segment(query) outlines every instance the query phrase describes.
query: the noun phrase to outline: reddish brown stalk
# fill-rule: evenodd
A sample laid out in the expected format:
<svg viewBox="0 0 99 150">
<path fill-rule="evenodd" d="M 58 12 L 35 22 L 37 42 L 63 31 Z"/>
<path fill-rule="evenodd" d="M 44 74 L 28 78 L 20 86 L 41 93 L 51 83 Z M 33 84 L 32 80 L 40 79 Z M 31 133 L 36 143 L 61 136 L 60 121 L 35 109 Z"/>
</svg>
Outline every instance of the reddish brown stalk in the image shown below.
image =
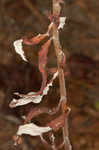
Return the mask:
<svg viewBox="0 0 99 150">
<path fill-rule="evenodd" d="M 39 50 L 38 58 L 39 56 L 38 60 L 39 70 L 42 75 L 42 84 L 40 90 L 34 94 L 28 95 L 29 94 L 25 94 L 13 93 L 20 96 L 21 97 L 26 97 L 30 98 L 28 97 L 32 98 L 30 97 L 35 96 L 42 94 L 43 91 L 46 86 L 47 80 L 47 71 L 46 71 L 47 57 L 48 52 L 52 39 L 51 37 L 48 41 L 43 44 L 40 51 Z"/>
<path fill-rule="evenodd" d="M 61 106 L 63 115 L 65 111 L 64 108 L 66 108 L 67 103 L 66 90 L 65 84 L 64 73 L 63 69 L 60 64 L 61 64 L 61 54 L 62 54 L 60 42 L 59 38 L 59 34 L 56 23 L 54 21 L 53 28 L 53 38 L 54 36 L 53 40 L 56 54 L 57 58 L 57 61 L 59 76 L 60 92 L 60 94 L 62 101 L 62 102 Z M 71 145 L 69 140 L 68 125 L 68 118 L 66 117 L 64 121 L 65 123 L 63 129 L 63 135 L 65 147 L 65 150 L 71 150 Z M 57 16 L 57 14 L 59 15 L 60 13 L 60 9 L 61 11 L 59 4 L 60 6 L 60 2 L 57 2 L 60 0 L 53 0 L 53 16 Z"/>
<path fill-rule="evenodd" d="M 47 37 L 49 37 L 49 34 L 53 26 L 53 23 L 50 23 L 49 27 L 48 25 L 48 29 L 46 33 L 44 34 L 39 34 L 36 36 L 29 39 L 26 37 L 23 38 L 23 43 L 29 45 L 36 45 L 40 43 L 41 41 Z"/>
<path fill-rule="evenodd" d="M 35 45 L 39 44 L 42 40 L 48 36 L 50 36 L 46 33 L 44 34 L 39 34 L 36 36 L 30 39 L 29 39 L 26 37 L 23 38 L 23 43 L 29 45 Z"/>
<path fill-rule="evenodd" d="M 38 105 L 37 107 L 30 110 L 24 122 L 24 124 L 26 125 L 22 126 L 22 130 L 25 129 L 26 133 L 31 135 L 32 130 L 31 129 L 28 133 L 27 127 L 26 127 L 31 120 L 35 117 L 41 114 L 43 114 L 45 113 L 49 115 L 53 115 L 57 113 L 61 107 L 62 112 L 60 115 L 53 120 L 47 123 L 46 123 L 45 127 L 50 127 L 45 131 L 43 133 L 43 130 L 40 131 L 41 127 L 37 127 L 36 129 L 35 124 L 33 129 L 34 131 L 32 135 L 35 136 L 40 136 L 42 143 L 48 148 L 53 150 L 57 150 L 63 147 L 64 145 L 64 150 L 71 150 L 72 148 L 69 140 L 68 127 L 68 115 L 70 111 L 70 109 L 67 105 L 66 91 L 64 75 L 65 60 L 65 56 L 61 49 L 61 47 L 59 37 L 59 33 L 60 25 L 62 29 L 62 25 L 63 26 L 60 22 L 61 18 L 60 20 L 61 4 L 65 1 L 63 0 L 52 0 L 53 4 L 53 8 L 52 21 L 48 28 L 47 32 L 44 34 L 37 35 L 37 36 L 30 39 L 24 38 L 23 41 L 24 44 L 32 45 L 40 43 L 42 40 L 48 36 L 49 36 L 50 31 L 52 30 L 53 37 L 51 37 L 42 45 L 41 49 L 38 54 L 38 64 L 39 70 L 42 76 L 42 83 L 41 87 L 39 91 L 35 93 L 33 91 L 31 94 L 29 93 L 26 95 L 17 93 L 15 94 L 21 96 L 19 97 L 23 97 L 32 98 L 38 96 L 38 95 L 41 97 L 45 95 L 46 95 L 48 90 L 49 90 L 49 86 L 52 86 L 52 84 L 56 76 L 59 75 L 60 94 L 60 98 L 59 102 L 57 106 L 51 109 L 47 107 Z M 57 69 L 58 69 L 57 73 L 55 68 L 53 69 L 48 69 L 46 68 L 47 62 L 47 58 L 48 50 L 50 46 L 52 38 L 53 40 L 53 41 L 57 58 Z M 56 132 L 58 132 L 61 128 L 63 132 L 63 137 L 62 142 L 61 144 L 57 146 L 56 144 L 55 137 L 53 133 L 53 131 Z M 15 144 L 21 144 L 22 142 L 22 140 L 20 136 L 19 135 L 21 135 L 25 133 L 23 130 L 22 132 L 20 126 L 16 136 L 13 137 Z M 47 85 L 47 71 L 52 74 L 54 73 L 56 72 L 56 73 L 49 82 Z M 46 132 L 47 131 L 48 132 L 48 136 L 50 141 L 50 143 L 49 143 L 44 139 L 42 134 Z M 20 40 L 16 42 L 18 43 L 14 43 L 15 47 L 16 48 L 20 50 L 20 47 L 22 47 L 22 41 L 20 44 Z M 13 101 L 14 103 L 12 104 L 15 104 L 17 102 L 15 98 Z M 22 102 L 22 103 L 19 105 L 24 104 L 24 98 Z M 30 102 L 32 102 L 32 99 L 30 99 Z M 31 128 L 31 123 L 28 127 L 30 126 Z M 9 106 L 13 106 L 14 107 L 15 106 L 11 105 Z M 21 131 L 20 134 L 19 133 L 19 131 Z M 44 129 L 46 129 L 47 128 L 42 128 Z M 42 94 L 41 96 L 39 95 L 41 94 Z M 66 76 L 68 73 L 67 71 L 67 73 Z"/>
<path fill-rule="evenodd" d="M 57 132 L 60 128 L 64 126 L 64 121 L 66 116 L 65 112 L 64 114 L 62 114 L 55 119 L 53 120 L 46 124 L 48 125 L 45 126 L 48 126 L 52 128 L 53 130 L 53 131 Z"/>
<path fill-rule="evenodd" d="M 47 80 L 46 66 L 47 62 L 47 56 L 49 47 L 52 39 L 50 38 L 42 47 L 41 51 L 39 53 L 39 69 L 42 75 L 42 84 L 39 94 L 41 94 L 46 86 Z M 37 91 L 37 93 L 38 93 L 38 92 Z"/>
<path fill-rule="evenodd" d="M 58 106 L 55 107 L 51 109 L 47 107 L 41 106 L 43 107 L 39 106 L 35 107 L 37 108 L 33 108 L 29 111 L 28 115 L 27 115 L 25 120 L 24 123 L 27 123 L 31 121 L 31 119 L 32 119 L 37 116 L 41 114 L 45 113 L 49 115 L 53 115 L 57 113 L 59 110 L 61 105 L 61 101 L 60 100 Z"/>
</svg>

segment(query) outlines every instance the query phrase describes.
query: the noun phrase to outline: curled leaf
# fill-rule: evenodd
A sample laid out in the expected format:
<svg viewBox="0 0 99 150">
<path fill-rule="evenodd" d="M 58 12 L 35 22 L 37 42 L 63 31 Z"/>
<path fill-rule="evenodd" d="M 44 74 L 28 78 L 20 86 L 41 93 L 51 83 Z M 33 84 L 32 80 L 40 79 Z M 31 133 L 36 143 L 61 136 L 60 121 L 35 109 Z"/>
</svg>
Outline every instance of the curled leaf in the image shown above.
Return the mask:
<svg viewBox="0 0 99 150">
<path fill-rule="evenodd" d="M 9 106 L 12 108 L 19 106 L 25 105 L 32 102 L 35 103 L 40 103 L 42 99 L 43 96 L 41 95 L 39 95 L 29 98 L 28 97 L 26 98 L 27 97 L 18 99 L 14 99 L 10 102 Z M 32 95 L 34 93 L 35 95 L 35 92 L 33 92 L 32 91 Z M 31 92 L 29 93 L 27 94 L 30 95 L 31 93 Z"/>
<path fill-rule="evenodd" d="M 52 86 L 53 82 L 58 75 L 58 71 L 56 72 L 55 72 L 52 78 L 48 84 L 43 88 L 42 92 L 42 96 L 47 95 L 48 91 L 49 91 L 49 87 Z M 32 95 L 26 95 L 26 97 L 32 97 L 33 95 L 33 97 L 37 95 L 39 94 L 37 93 L 41 93 L 41 91 L 34 94 L 32 91 L 31 94 Z"/>
<path fill-rule="evenodd" d="M 36 93 L 34 92 L 30 92 L 26 95 L 27 96 L 19 99 L 14 99 L 10 102 L 9 106 L 12 108 L 19 106 L 25 105 L 32 102 L 35 103 L 40 103 L 44 95 L 48 95 L 47 94 L 49 90 L 49 87 L 53 85 L 52 84 L 54 80 L 58 75 L 58 70 L 53 76 L 51 80 L 44 89 L 42 95 L 36 95 Z M 20 95 L 22 94 L 16 93 L 14 94 L 18 95 Z"/>
<path fill-rule="evenodd" d="M 21 40 L 16 40 L 13 44 L 15 48 L 16 53 L 18 53 L 21 57 L 23 60 L 27 62 L 27 60 L 24 53 L 22 45 L 23 41 L 23 39 L 19 39 Z"/>
<path fill-rule="evenodd" d="M 42 46 L 40 51 L 38 55 L 39 55 L 38 58 L 39 56 L 38 60 L 39 58 L 38 62 L 39 68 L 40 73 L 41 71 L 42 77 L 42 84 L 40 89 L 41 90 L 35 93 L 33 92 L 34 93 L 30 92 L 33 93 L 31 95 L 25 94 L 27 95 L 22 94 L 18 94 L 17 92 L 17 96 L 18 95 L 21 97 L 33 97 L 37 95 L 39 95 L 43 93 L 43 90 L 47 88 L 46 86 L 47 80 L 47 74 L 46 70 L 47 58 L 48 50 L 51 43 L 52 38 L 51 38 L 46 42 L 45 42 L 43 46 Z"/>
<path fill-rule="evenodd" d="M 16 134 L 13 138 L 14 142 L 15 142 L 14 145 L 21 144 L 22 142 L 22 140 L 21 135 L 26 134 L 33 136 L 38 136 L 42 137 L 42 134 L 48 132 L 52 130 L 50 127 L 40 127 L 34 124 L 35 123 L 29 123 L 31 124 L 20 125 Z"/>
<path fill-rule="evenodd" d="M 44 34 L 39 34 L 36 36 L 30 39 L 28 39 L 25 37 L 22 39 L 16 40 L 13 44 L 15 48 L 16 53 L 17 53 L 21 56 L 23 60 L 27 62 L 26 56 L 25 56 L 23 48 L 22 43 L 29 45 L 35 45 L 39 43 L 45 38 L 49 36 L 49 32 L 51 31 L 53 25 L 52 21 L 51 23 L 48 27 L 48 29 L 46 33 Z"/>
<path fill-rule="evenodd" d="M 45 127 L 40 127 L 34 124 L 35 123 L 29 123 L 31 124 L 20 125 L 18 131 L 17 130 L 17 135 L 20 136 L 23 134 L 27 134 L 33 136 L 40 136 L 44 133 L 48 132 L 52 130 L 49 126 Z"/>
</svg>

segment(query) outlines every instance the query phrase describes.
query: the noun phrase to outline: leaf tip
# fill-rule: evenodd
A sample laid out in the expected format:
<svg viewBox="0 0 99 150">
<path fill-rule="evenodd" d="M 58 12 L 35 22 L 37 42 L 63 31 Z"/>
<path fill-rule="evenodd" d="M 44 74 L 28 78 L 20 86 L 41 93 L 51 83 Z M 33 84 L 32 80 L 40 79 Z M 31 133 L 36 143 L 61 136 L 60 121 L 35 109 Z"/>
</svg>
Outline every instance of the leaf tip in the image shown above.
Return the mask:
<svg viewBox="0 0 99 150">
<path fill-rule="evenodd" d="M 22 42 L 23 44 L 23 39 L 19 39 L 19 40 L 14 41 L 14 43 L 13 43 L 16 53 L 18 53 L 24 61 L 28 62 L 25 56 L 23 49 Z"/>
</svg>

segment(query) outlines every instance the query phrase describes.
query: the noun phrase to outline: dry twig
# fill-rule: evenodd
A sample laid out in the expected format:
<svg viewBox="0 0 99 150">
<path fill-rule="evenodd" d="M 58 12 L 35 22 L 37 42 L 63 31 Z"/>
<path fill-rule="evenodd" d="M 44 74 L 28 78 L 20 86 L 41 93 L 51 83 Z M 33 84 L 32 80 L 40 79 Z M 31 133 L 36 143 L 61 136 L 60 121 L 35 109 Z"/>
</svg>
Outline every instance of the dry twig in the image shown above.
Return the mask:
<svg viewBox="0 0 99 150">
<path fill-rule="evenodd" d="M 59 76 L 60 92 L 61 97 L 62 101 L 61 107 L 62 109 L 62 113 L 64 113 L 66 108 L 67 103 L 66 90 L 65 84 L 64 73 L 63 68 L 60 66 L 61 62 L 62 53 L 59 37 L 59 31 L 58 31 L 56 22 L 54 20 L 53 31 L 53 35 L 54 39 L 53 40 L 55 48 L 57 59 L 57 61 Z M 65 121 L 65 123 L 63 129 L 63 136 L 65 144 L 65 150 L 71 150 L 71 145 L 69 140 L 68 125 L 68 119 L 66 116 Z M 53 16 L 58 16 L 59 18 L 60 12 L 60 4 L 61 0 L 53 0 Z"/>
</svg>

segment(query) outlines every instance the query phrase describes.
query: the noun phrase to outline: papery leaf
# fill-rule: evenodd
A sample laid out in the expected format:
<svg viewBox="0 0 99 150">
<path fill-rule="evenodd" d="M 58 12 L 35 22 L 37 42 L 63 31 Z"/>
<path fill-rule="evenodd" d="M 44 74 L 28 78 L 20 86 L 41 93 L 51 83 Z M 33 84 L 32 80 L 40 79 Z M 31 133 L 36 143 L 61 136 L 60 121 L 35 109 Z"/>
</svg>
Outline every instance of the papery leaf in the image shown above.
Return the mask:
<svg viewBox="0 0 99 150">
<path fill-rule="evenodd" d="M 58 30 L 61 29 L 63 29 L 64 25 L 65 25 L 66 17 L 60 17 L 59 19 L 59 23 Z"/>
<path fill-rule="evenodd" d="M 32 102 L 35 103 L 40 103 L 44 95 L 48 95 L 47 94 L 49 90 L 49 87 L 53 85 L 52 84 L 54 80 L 58 75 L 58 70 L 53 76 L 51 80 L 44 89 L 42 95 L 38 95 L 38 93 L 36 96 L 36 92 L 29 92 L 26 96 L 26 97 L 18 99 L 14 99 L 10 102 L 9 106 L 12 108 L 19 106 L 25 105 Z M 20 95 L 22 94 L 16 93 L 14 94 L 19 95 Z"/>
<path fill-rule="evenodd" d="M 13 44 L 15 48 L 16 53 L 17 53 L 21 56 L 23 60 L 27 62 L 27 60 L 24 53 L 22 43 L 23 43 L 23 39 L 19 39 L 21 40 L 16 40 Z"/>
<path fill-rule="evenodd" d="M 23 60 L 27 62 L 26 56 L 25 56 L 23 48 L 22 43 L 29 45 L 35 45 L 39 43 L 45 38 L 49 36 L 49 33 L 52 28 L 53 24 L 52 22 L 48 27 L 48 29 L 46 33 L 44 34 L 39 34 L 36 36 L 30 39 L 28 39 L 25 37 L 22 39 L 16 40 L 13 44 L 15 48 L 16 53 L 18 53 L 21 57 Z"/>
<path fill-rule="evenodd" d="M 55 73 L 54 74 L 52 78 L 49 82 L 45 87 L 40 87 L 43 89 L 41 90 L 40 91 L 35 93 L 35 95 L 32 91 L 31 94 L 32 95 L 26 95 L 26 97 L 30 97 L 38 95 L 39 92 L 39 94 L 42 93 L 42 96 L 47 95 L 48 91 L 49 91 L 49 87 L 52 86 L 54 80 L 58 75 L 58 71 Z M 44 79 L 45 81 L 45 76 Z"/>
<path fill-rule="evenodd" d="M 25 134 L 33 136 L 40 136 L 41 137 L 43 133 L 44 133 L 48 132 L 52 130 L 50 127 L 40 127 L 34 124 L 35 123 L 29 123 L 31 124 L 20 125 L 16 134 L 13 138 L 14 142 L 15 142 L 14 145 L 21 144 L 22 142 L 21 135 Z"/>
<path fill-rule="evenodd" d="M 23 97 L 25 98 L 15 99 L 14 99 L 10 102 L 9 106 L 12 108 L 19 106 L 25 105 L 32 102 L 35 103 L 40 103 L 42 99 L 43 96 L 42 95 L 38 95 L 30 98 L 27 97 L 28 98 Z M 32 92 L 32 95 L 34 93 L 35 95 L 35 92 Z M 31 95 L 31 93 L 28 93 L 28 95 Z"/>
<path fill-rule="evenodd" d="M 52 130 L 49 126 L 45 127 L 40 127 L 34 124 L 35 123 L 29 123 L 31 124 L 20 125 L 18 130 L 16 134 L 19 136 L 21 136 L 23 134 L 27 134 L 33 136 L 40 136 L 44 133 L 48 132 Z"/>
</svg>

